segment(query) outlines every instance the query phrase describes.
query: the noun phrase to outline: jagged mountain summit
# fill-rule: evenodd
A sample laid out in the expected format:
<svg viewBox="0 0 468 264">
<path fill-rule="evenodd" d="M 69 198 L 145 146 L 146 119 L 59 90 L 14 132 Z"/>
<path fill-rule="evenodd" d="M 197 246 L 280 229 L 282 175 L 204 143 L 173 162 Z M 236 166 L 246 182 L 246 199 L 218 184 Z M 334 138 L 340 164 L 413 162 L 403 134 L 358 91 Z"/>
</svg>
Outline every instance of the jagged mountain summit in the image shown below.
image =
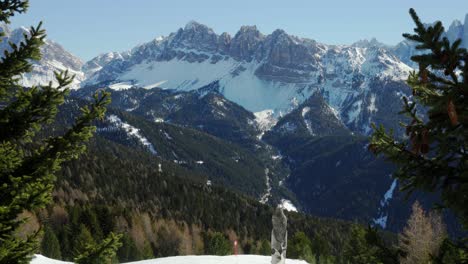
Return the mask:
<svg viewBox="0 0 468 264">
<path fill-rule="evenodd" d="M 23 75 L 20 82 L 23 86 L 32 86 L 42 84 L 47 84 L 52 81 L 55 84 L 55 77 L 54 72 L 57 71 L 68 70 L 71 74 L 76 76 L 70 88 L 76 89 L 79 88 L 81 83 L 85 77 L 82 71 L 83 62 L 77 57 L 66 50 L 59 44 L 46 38 L 45 43 L 41 48 L 42 58 L 40 61 L 33 61 L 33 68 L 32 72 Z M 5 35 L 0 43 L 0 50 L 3 54 L 3 50 L 11 50 L 9 43 L 10 42 L 18 44 L 24 40 L 24 36 L 29 34 L 29 29 L 22 27 L 11 30 L 4 24 L 0 24 L 0 31 L 5 33 Z"/>
<path fill-rule="evenodd" d="M 139 46 L 126 53 L 101 55 L 85 65 L 95 65 L 88 68 L 86 85 L 108 84 L 117 89 L 127 88 L 133 85 L 149 88 L 158 87 L 187 91 L 197 89 L 216 81 L 219 82 L 221 93 L 228 99 L 253 112 L 272 110 L 278 116 L 288 113 L 308 98 L 315 92 L 320 91 L 330 106 L 335 109 L 346 124 L 359 121 L 359 114 L 365 115 L 363 110 L 370 104 L 384 82 L 393 82 L 402 83 L 411 69 L 403 63 L 388 49 L 375 45 L 355 45 L 343 46 L 327 45 L 311 40 L 289 35 L 284 31 L 279 29 L 268 35 L 264 35 L 254 26 L 243 26 L 232 38 L 228 33 L 217 34 L 207 26 L 192 21 L 174 33 Z M 369 127 L 359 124 L 358 132 L 365 132 Z M 370 102 L 365 107 L 361 102 Z"/>
</svg>

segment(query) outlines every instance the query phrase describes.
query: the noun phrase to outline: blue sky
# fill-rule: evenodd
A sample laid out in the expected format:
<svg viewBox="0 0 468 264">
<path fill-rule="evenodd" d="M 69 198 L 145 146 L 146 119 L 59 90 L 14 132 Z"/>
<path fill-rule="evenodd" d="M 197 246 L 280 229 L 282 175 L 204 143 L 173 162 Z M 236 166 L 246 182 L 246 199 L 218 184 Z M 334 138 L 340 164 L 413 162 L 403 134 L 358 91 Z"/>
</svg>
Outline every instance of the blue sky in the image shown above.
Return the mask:
<svg viewBox="0 0 468 264">
<path fill-rule="evenodd" d="M 168 35 L 192 20 L 208 25 L 218 33 L 227 32 L 233 35 L 243 25 L 256 25 L 263 33 L 268 34 L 279 27 L 291 34 L 314 39 L 321 42 L 333 44 L 349 44 L 361 39 L 376 38 L 380 41 L 389 44 L 400 42 L 402 33 L 412 31 L 413 25 L 408 13 L 410 7 L 415 8 L 424 22 L 441 20 L 447 28 L 455 18 L 463 21 L 468 11 L 468 0 L 319 0 L 229 0 L 111 0 L 31 0 L 29 13 L 13 18 L 13 27 L 34 25 L 42 20 L 50 38 L 60 43 L 67 49 L 85 61 L 101 53 L 112 51 L 123 51 L 161 35 Z"/>
</svg>

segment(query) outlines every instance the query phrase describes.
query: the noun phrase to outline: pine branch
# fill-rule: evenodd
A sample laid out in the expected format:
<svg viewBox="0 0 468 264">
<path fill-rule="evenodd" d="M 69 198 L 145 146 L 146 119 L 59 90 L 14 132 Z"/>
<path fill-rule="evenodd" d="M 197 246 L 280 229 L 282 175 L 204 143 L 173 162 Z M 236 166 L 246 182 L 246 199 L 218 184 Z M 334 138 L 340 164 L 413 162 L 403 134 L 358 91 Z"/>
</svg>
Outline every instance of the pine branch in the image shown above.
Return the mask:
<svg viewBox="0 0 468 264">
<path fill-rule="evenodd" d="M 461 40 L 457 40 L 451 43 L 443 36 L 444 28 L 441 22 L 437 22 L 431 26 L 424 26 L 415 12 L 412 8 L 410 14 L 416 25 L 415 34 L 404 34 L 404 37 L 417 43 L 416 48 L 426 52 L 422 54 L 411 57 L 419 66 L 419 72 L 412 72 L 406 81 L 414 94 L 411 102 L 404 96 L 403 101 L 403 110 L 399 113 L 409 117 L 409 124 L 403 124 L 406 128 L 406 134 L 409 138 L 407 143 L 399 143 L 392 133 L 388 134 L 383 127 L 378 128 L 374 126 L 374 132 L 371 138 L 370 149 L 377 154 L 382 154 L 398 166 L 398 170 L 393 176 L 399 179 L 403 185 L 403 190 L 410 194 L 414 191 L 419 190 L 441 193 L 444 205 L 452 209 L 457 213 L 468 229 L 468 211 L 466 205 L 468 201 L 466 194 L 468 179 L 466 168 L 468 164 L 468 156 L 466 152 L 468 145 L 468 107 L 467 103 L 468 89 L 467 79 L 468 75 L 468 55 L 466 49 L 460 48 Z M 417 105 L 422 105 L 421 109 L 427 113 L 425 118 L 419 117 L 417 113 Z"/>
<path fill-rule="evenodd" d="M 30 60 L 40 60 L 41 56 L 40 47 L 44 44 L 45 30 L 41 29 L 42 22 L 35 28 L 31 27 L 29 34 L 24 34 L 24 40 L 18 45 L 11 43 L 10 44 L 12 51 L 5 50 L 3 57 L 0 61 L 0 99 L 10 94 L 12 88 L 18 89 L 18 82 L 21 75 L 32 70 L 32 65 Z"/>
<path fill-rule="evenodd" d="M 40 129 L 42 124 L 47 124 L 53 121 L 58 111 L 58 106 L 64 102 L 64 97 L 70 92 L 66 87 L 72 82 L 73 78 L 68 75 L 68 71 L 59 73 L 55 73 L 58 86 L 53 88 L 51 84 L 47 86 L 35 87 L 26 90 L 20 89 L 15 100 L 6 107 L 0 110 L 0 138 L 6 140 L 19 139 L 28 140 Z"/>
<path fill-rule="evenodd" d="M 0 1 L 0 22 L 5 22 L 3 23 L 9 24 L 10 22 L 9 18 L 14 16 L 16 12 L 17 13 L 22 13 L 26 12 L 29 6 L 29 1 L 25 0 L 4 0 Z"/>
</svg>

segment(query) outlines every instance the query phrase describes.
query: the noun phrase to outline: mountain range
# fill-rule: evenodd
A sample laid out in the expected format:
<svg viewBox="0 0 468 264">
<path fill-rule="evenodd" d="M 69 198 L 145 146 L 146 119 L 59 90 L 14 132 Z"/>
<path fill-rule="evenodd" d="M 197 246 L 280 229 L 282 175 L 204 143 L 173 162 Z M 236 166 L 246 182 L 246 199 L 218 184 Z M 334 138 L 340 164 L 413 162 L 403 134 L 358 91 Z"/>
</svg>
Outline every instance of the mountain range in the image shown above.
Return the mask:
<svg viewBox="0 0 468 264">
<path fill-rule="evenodd" d="M 305 38 L 290 35 L 279 29 L 265 36 L 254 26 L 243 26 L 233 37 L 227 33 L 217 34 L 208 26 L 192 21 L 168 36 L 159 37 L 124 52 L 112 52 L 100 55 L 85 63 L 53 41 L 47 40 L 42 49 L 43 59 L 34 63 L 33 71 L 22 77 L 22 85 L 30 86 L 53 81 L 53 71 L 67 69 L 75 75 L 72 97 L 78 100 L 85 100 L 98 89 L 112 90 L 112 102 L 106 120 L 97 124 L 99 137 L 141 151 L 145 151 L 161 160 L 203 176 L 206 181 L 248 195 L 263 203 L 290 205 L 290 209 L 321 216 L 374 223 L 394 231 L 401 230 L 411 209 L 397 189 L 398 183 L 391 179 L 392 166 L 366 151 L 366 136 L 371 134 L 371 123 L 382 124 L 401 133 L 398 114 L 402 106 L 401 96 L 412 97 L 405 80 L 415 66 L 409 58 L 418 52 L 413 43 L 405 40 L 394 46 L 385 45 L 374 39 L 361 41 L 348 45 L 329 45 Z M 468 48 L 468 14 L 464 22 L 454 21 L 444 35 L 452 41 L 461 37 L 463 46 Z M 2 25 L 5 40 L 17 43 L 29 32 L 26 28 L 10 29 Z M 1 41 L 0 50 L 9 49 L 6 41 Z"/>
</svg>

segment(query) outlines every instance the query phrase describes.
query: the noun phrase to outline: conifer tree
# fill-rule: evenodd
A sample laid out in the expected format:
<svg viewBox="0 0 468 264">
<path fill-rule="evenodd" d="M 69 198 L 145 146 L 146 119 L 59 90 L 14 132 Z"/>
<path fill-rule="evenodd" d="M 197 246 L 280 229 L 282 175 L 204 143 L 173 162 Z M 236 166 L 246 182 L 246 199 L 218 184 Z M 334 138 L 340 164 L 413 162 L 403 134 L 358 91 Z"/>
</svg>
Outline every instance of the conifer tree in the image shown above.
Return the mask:
<svg viewBox="0 0 468 264">
<path fill-rule="evenodd" d="M 269 256 L 271 255 L 271 245 L 269 241 L 265 239 L 263 241 L 262 239 L 258 252 L 260 255 Z"/>
<path fill-rule="evenodd" d="M 143 247 L 140 251 L 141 251 L 141 255 L 142 259 L 150 259 L 154 257 L 154 254 L 153 249 L 151 245 L 148 241 L 145 241 Z"/>
<path fill-rule="evenodd" d="M 358 225 L 352 225 L 351 236 L 345 248 L 344 253 L 344 257 L 347 263 L 358 264 L 367 264 L 371 263 L 380 264 L 384 263 L 379 259 L 378 254 L 379 249 L 374 245 L 369 244 L 366 237 L 366 230 Z"/>
<path fill-rule="evenodd" d="M 218 232 L 214 232 L 214 233 L 208 235 L 207 242 L 205 243 L 206 247 L 206 254 L 213 255 L 227 255 L 231 253 L 231 246 L 229 240 L 222 233 Z"/>
<path fill-rule="evenodd" d="M 32 70 L 31 60 L 39 60 L 41 56 L 40 47 L 44 44 L 45 32 L 41 27 L 41 22 L 37 27 L 33 27 L 24 36 L 24 40 L 19 44 L 9 43 L 11 48 L 0 57 L 0 264 L 28 263 L 31 256 L 38 247 L 37 238 L 38 233 L 32 234 L 25 238 L 17 237 L 15 233 L 25 220 L 18 220 L 16 216 L 25 210 L 33 211 L 38 208 L 42 208 L 50 202 L 56 172 L 60 169 L 60 165 L 65 161 L 78 157 L 86 148 L 84 143 L 91 137 L 96 128 L 91 124 L 95 119 L 104 117 L 105 107 L 109 102 L 109 94 L 96 95 L 92 104 L 82 109 L 82 115 L 77 118 L 74 126 L 62 135 L 39 139 L 37 134 L 45 124 L 50 124 L 54 119 L 58 111 L 58 106 L 64 102 L 64 98 L 69 92 L 68 86 L 74 78 L 65 71 L 55 73 L 57 85 L 50 84 L 25 88 L 19 84 L 20 76 Z M 25 0 L 1 0 L 0 5 L 0 23 L 9 23 L 9 19 L 16 14 L 26 12 L 29 2 Z"/>
<path fill-rule="evenodd" d="M 120 241 L 122 234 L 118 235 L 111 232 L 108 237 L 98 244 L 92 243 L 87 244 L 81 254 L 77 256 L 74 260 L 77 264 L 111 264 L 113 261 L 117 251 L 122 244 Z"/>
<path fill-rule="evenodd" d="M 133 239 L 127 234 L 123 234 L 122 240 L 121 241 L 122 245 L 119 249 L 117 253 L 119 261 L 121 262 L 125 262 L 134 261 L 142 259 L 142 257 Z M 151 257 L 152 255 L 152 250 L 151 252 Z"/>
<path fill-rule="evenodd" d="M 90 245 L 94 245 L 95 241 L 91 233 L 87 227 L 83 224 L 81 224 L 79 228 L 79 232 L 78 234 L 74 239 L 74 249 L 73 249 L 75 257 L 77 257 L 86 250 L 86 247 Z"/>
<path fill-rule="evenodd" d="M 326 258 L 330 255 L 330 246 L 327 240 L 322 237 L 321 235 L 317 234 L 316 234 L 312 242 L 311 247 L 316 259 L 316 264 L 325 263 Z"/>
<path fill-rule="evenodd" d="M 403 34 L 405 38 L 417 43 L 416 49 L 421 50 L 422 54 L 411 57 L 419 66 L 419 71 L 410 73 L 407 82 L 412 90 L 412 98 L 403 97 L 404 107 L 402 113 L 410 119 L 409 123 L 403 125 L 406 129 L 407 138 L 397 138 L 392 131 L 387 132 L 383 126 L 378 127 L 374 126 L 374 130 L 369 147 L 373 152 L 384 155 L 399 168 L 393 175 L 399 180 L 403 190 L 409 193 L 418 190 L 440 193 L 444 206 L 454 211 L 459 217 L 466 228 L 468 228 L 468 93 L 468 54 L 466 49 L 460 48 L 461 40 L 450 43 L 447 38 L 443 36 L 444 30 L 441 21 L 427 27 L 422 23 L 414 10 L 410 8 L 410 13 L 416 25 L 415 34 Z M 424 111 L 425 115 L 419 114 L 418 109 Z"/>
<path fill-rule="evenodd" d="M 47 257 L 55 259 L 62 259 L 62 256 L 59 242 L 55 234 L 50 228 L 46 228 L 44 234 L 44 236 L 41 242 L 41 254 Z"/>
<path fill-rule="evenodd" d="M 312 252 L 312 243 L 308 237 L 302 232 L 296 232 L 292 238 L 291 241 L 288 241 L 288 257 L 294 259 L 299 259 L 304 260 L 310 263 L 312 263 L 313 262 L 315 258 Z"/>
</svg>

